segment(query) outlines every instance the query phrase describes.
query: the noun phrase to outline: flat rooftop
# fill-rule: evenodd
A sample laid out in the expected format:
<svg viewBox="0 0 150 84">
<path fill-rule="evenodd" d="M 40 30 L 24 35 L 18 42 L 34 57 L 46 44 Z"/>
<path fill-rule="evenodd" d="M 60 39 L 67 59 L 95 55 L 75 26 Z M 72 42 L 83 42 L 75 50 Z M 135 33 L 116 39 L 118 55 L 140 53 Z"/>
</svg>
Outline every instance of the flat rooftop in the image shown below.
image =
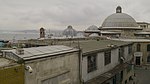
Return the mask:
<svg viewBox="0 0 150 84">
<path fill-rule="evenodd" d="M 118 41 L 131 42 L 150 42 L 150 39 L 137 39 L 139 38 L 135 39 L 137 38 L 129 39 L 125 39 L 121 38 L 119 39 L 111 39 L 117 41 Z"/>
<path fill-rule="evenodd" d="M 78 44 L 77 42 L 72 45 L 78 47 L 76 46 L 80 46 L 80 47 L 82 50 L 83 54 L 89 52 L 100 50 L 106 49 L 110 49 L 111 48 L 107 46 L 112 45 L 116 46 L 115 47 L 127 45 L 133 43 L 131 42 L 118 41 L 112 40 L 102 40 L 96 41 L 98 40 L 88 40 L 84 41 L 80 41 Z"/>
<path fill-rule="evenodd" d="M 79 50 L 77 49 L 62 45 L 55 45 L 53 46 L 49 46 L 35 47 L 27 48 L 23 48 L 24 52 L 24 54 L 20 55 L 16 53 L 16 49 L 10 50 L 3 50 L 3 52 L 10 52 L 14 53 L 10 55 L 12 55 L 17 56 L 24 59 L 25 60 L 27 60 L 32 59 L 45 57 L 59 54 L 67 53 L 77 51 Z"/>
</svg>

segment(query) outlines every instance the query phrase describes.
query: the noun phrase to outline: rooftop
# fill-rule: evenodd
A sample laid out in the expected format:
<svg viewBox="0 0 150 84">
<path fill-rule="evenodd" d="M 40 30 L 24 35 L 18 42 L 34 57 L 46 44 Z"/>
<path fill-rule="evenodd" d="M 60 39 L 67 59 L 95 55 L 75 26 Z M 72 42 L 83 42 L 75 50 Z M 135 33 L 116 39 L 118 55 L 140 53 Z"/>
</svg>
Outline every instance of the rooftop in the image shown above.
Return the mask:
<svg viewBox="0 0 150 84">
<path fill-rule="evenodd" d="M 114 45 L 114 47 L 122 46 L 127 45 L 132 43 L 130 42 L 117 41 L 113 40 L 102 40 L 96 41 L 98 40 L 89 40 L 85 41 L 80 41 L 78 45 L 78 47 L 79 45 L 82 50 L 83 54 L 90 53 L 88 52 L 98 51 L 106 49 L 110 49 L 112 47 L 107 47 L 110 45 Z M 73 46 L 77 45 L 78 44 L 74 43 Z"/>
<path fill-rule="evenodd" d="M 111 30 L 115 30 L 113 29 L 117 30 L 121 30 L 124 29 L 122 30 L 126 29 L 124 30 L 128 29 L 126 30 L 130 29 L 128 30 L 134 29 L 132 30 L 136 29 L 134 30 L 139 29 L 138 26 L 138 25 L 134 19 L 134 18 L 129 15 L 125 13 L 122 13 L 122 9 L 119 5 L 116 9 L 116 13 L 114 13 L 107 17 L 104 21 L 102 25 L 102 29 L 106 29 L 107 31 L 107 29 Z"/>
<path fill-rule="evenodd" d="M 45 57 L 59 54 L 63 54 L 64 53 L 77 51 L 77 49 L 71 48 L 66 46 L 60 45 L 56 45 L 54 46 L 48 46 L 38 47 L 26 48 L 22 49 L 24 50 L 24 54 L 21 55 L 17 54 L 15 49 L 11 50 L 4 50 L 4 52 L 12 52 L 15 54 L 13 55 L 19 56 L 19 57 L 24 59 L 25 60 L 31 60 L 32 59 Z"/>
<path fill-rule="evenodd" d="M 150 23 L 144 22 L 137 22 L 137 24 L 150 24 Z"/>
<path fill-rule="evenodd" d="M 134 34 L 145 35 L 150 35 L 150 32 L 138 32 Z"/>
<path fill-rule="evenodd" d="M 13 61 L 2 57 L 0 57 L 0 67 L 3 67 L 8 65 L 14 63 Z"/>
<path fill-rule="evenodd" d="M 119 38 L 121 39 L 111 39 L 117 41 L 118 41 L 131 42 L 150 42 L 150 39 L 141 39 L 137 38 L 127 39 Z"/>
</svg>

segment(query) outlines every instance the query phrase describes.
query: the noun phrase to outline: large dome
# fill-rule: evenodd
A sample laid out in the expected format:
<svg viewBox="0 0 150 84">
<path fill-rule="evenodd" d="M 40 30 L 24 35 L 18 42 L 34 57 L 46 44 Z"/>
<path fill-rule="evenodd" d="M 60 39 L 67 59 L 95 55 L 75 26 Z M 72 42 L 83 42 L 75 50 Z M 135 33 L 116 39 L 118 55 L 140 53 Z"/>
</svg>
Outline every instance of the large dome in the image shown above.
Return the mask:
<svg viewBox="0 0 150 84">
<path fill-rule="evenodd" d="M 138 25 L 134 19 L 134 17 L 133 19 L 130 15 L 123 13 L 115 13 L 107 17 L 104 21 L 102 25 L 102 27 L 138 27 Z"/>
<path fill-rule="evenodd" d="M 102 28 L 105 29 L 110 29 L 119 28 L 117 29 L 121 28 L 121 29 L 123 28 L 126 29 L 124 28 L 129 29 L 133 29 L 131 28 L 137 29 L 138 27 L 138 25 L 134 19 L 135 18 L 133 18 L 129 15 L 125 13 L 122 13 L 122 10 L 120 6 L 116 8 L 116 13 L 113 14 L 107 17 L 104 21 L 102 25 Z"/>
</svg>

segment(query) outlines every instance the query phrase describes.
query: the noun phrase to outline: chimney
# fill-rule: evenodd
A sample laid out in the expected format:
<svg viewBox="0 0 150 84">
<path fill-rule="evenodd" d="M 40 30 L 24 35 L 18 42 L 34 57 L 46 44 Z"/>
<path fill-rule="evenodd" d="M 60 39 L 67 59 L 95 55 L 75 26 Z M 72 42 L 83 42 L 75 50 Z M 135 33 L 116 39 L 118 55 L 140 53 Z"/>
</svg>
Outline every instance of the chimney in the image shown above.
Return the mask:
<svg viewBox="0 0 150 84">
<path fill-rule="evenodd" d="M 23 48 L 18 48 L 17 47 L 16 52 L 18 55 L 23 55 L 24 53 L 24 52 Z"/>
</svg>

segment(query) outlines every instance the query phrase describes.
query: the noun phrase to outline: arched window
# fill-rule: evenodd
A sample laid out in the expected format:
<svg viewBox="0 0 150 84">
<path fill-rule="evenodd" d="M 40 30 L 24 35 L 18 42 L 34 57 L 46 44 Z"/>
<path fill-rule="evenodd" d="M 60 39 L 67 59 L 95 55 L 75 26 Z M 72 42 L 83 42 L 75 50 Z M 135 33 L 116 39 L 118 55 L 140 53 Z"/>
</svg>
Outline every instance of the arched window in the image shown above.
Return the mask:
<svg viewBox="0 0 150 84">
<path fill-rule="evenodd" d="M 137 51 L 140 52 L 141 50 L 141 45 L 139 44 L 137 44 Z"/>
</svg>

